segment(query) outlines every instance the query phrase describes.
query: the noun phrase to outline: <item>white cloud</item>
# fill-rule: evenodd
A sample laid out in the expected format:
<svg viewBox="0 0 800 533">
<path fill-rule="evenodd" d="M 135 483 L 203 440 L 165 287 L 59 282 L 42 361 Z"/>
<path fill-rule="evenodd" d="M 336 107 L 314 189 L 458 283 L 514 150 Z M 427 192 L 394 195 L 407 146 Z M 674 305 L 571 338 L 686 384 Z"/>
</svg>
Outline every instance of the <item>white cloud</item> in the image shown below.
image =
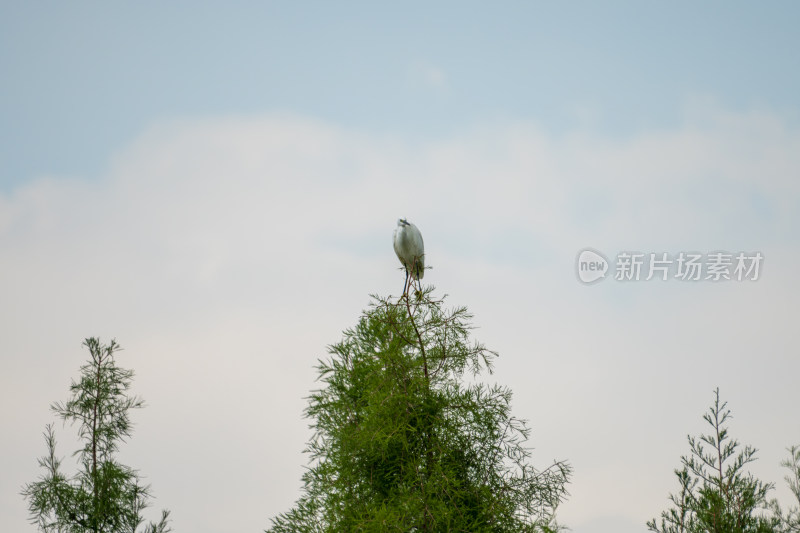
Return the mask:
<svg viewBox="0 0 800 533">
<path fill-rule="evenodd" d="M 675 131 L 650 132 L 633 139 L 609 140 L 578 133 L 554 139 L 527 122 L 477 127 L 459 137 L 426 144 L 372 136 L 293 116 L 239 117 L 160 124 L 114 156 L 107 175 L 98 181 L 41 180 L 0 198 L 0 262 L 2 266 L 2 399 L 12 438 L 3 444 L 3 530 L 21 530 L 26 515 L 17 489 L 37 475 L 34 453 L 41 452 L 40 431 L 50 419 L 46 404 L 63 398 L 83 359 L 79 344 L 85 336 L 116 337 L 125 348 L 120 363 L 136 369 L 135 389 L 149 401 L 125 454 L 152 482 L 160 506 L 172 508 L 177 531 L 259 530 L 293 502 L 305 459 L 301 453 L 309 431 L 301 409 L 315 379 L 313 364 L 356 318 L 372 293 L 399 293 L 403 279 L 389 243 L 395 219 L 406 216 L 422 229 L 431 270 L 425 279 L 475 312 L 478 338 L 501 353 L 495 377 L 515 390 L 515 413 L 531 420 L 538 464 L 560 457 L 573 461 L 577 474 L 561 519 L 568 525 L 632 522 L 642 524 L 663 508 L 684 443 L 719 384 L 737 416 L 732 432 L 744 442 L 759 442 L 764 478 L 780 481 L 777 463 L 784 446 L 800 441 L 780 407 L 800 402 L 792 377 L 798 372 L 793 294 L 797 294 L 798 226 L 800 136 L 773 116 L 715 113 Z M 587 245 L 609 253 L 640 246 L 643 252 L 758 248 L 766 255 L 764 277 L 755 284 L 603 283 L 585 288 L 574 279 L 574 254 Z"/>
</svg>

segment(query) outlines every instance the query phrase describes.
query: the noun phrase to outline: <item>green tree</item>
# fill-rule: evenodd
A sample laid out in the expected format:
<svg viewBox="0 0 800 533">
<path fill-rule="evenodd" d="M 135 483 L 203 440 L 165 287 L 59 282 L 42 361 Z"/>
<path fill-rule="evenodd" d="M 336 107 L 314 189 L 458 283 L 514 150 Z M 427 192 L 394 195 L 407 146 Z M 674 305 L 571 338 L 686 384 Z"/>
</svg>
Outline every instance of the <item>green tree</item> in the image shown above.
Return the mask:
<svg viewBox="0 0 800 533">
<path fill-rule="evenodd" d="M 782 461 L 781 465 L 790 471 L 784 478 L 788 485 L 798 505 L 790 508 L 785 515 L 777 500 L 773 499 L 769 504 L 780 524 L 780 531 L 787 533 L 800 533 L 800 446 L 795 445 L 788 448 L 789 456 L 786 460 Z"/>
<path fill-rule="evenodd" d="M 542 471 L 529 465 L 530 450 L 523 445 L 530 432 L 524 421 L 511 416 L 511 391 L 504 387 L 481 384 L 473 378 L 490 369 L 497 354 L 470 340 L 471 316 L 466 309 L 444 310 L 443 301 L 431 300 L 432 287 L 394 303 L 376 296 L 353 330 L 345 330 L 343 340 L 329 348 L 330 358 L 317 366 L 324 386 L 312 393 L 306 413 L 315 432 L 306 450 L 312 462 L 303 477 L 304 492 L 293 509 L 273 519 L 270 532 L 409 531 L 428 532 L 503 532 L 552 531 L 556 529 L 555 510 L 564 497 L 571 470 L 566 462 L 556 462 Z"/>
<path fill-rule="evenodd" d="M 78 432 L 84 446 L 72 454 L 78 457 L 81 470 L 69 478 L 61 470 L 61 460 L 57 457 L 55 436 L 52 424 L 47 425 L 45 435 L 47 454 L 38 461 L 45 471 L 39 480 L 25 486 L 21 494 L 28 500 L 31 519 L 42 532 L 93 533 L 136 533 L 144 522 L 141 512 L 148 504 L 150 497 L 149 486 L 142 485 L 136 471 L 118 462 L 115 457 L 119 444 L 131 435 L 132 427 L 128 411 L 143 407 L 143 400 L 128 394 L 134 372 L 116 366 L 114 354 L 120 348 L 113 339 L 109 345 L 103 345 L 97 338 L 89 338 L 83 343 L 90 353 L 90 359 L 81 369 L 80 380 L 70 385 L 71 396 L 66 403 L 55 403 L 50 407 L 64 423 L 78 424 Z M 164 510 L 160 522 L 145 524 L 142 530 L 146 533 L 167 533 L 169 511 Z"/>
<path fill-rule="evenodd" d="M 681 457 L 682 468 L 675 470 L 680 486 L 679 493 L 670 495 L 672 507 L 661 513 L 661 521 L 653 519 L 646 523 L 650 531 L 661 533 L 760 533 L 780 531 L 780 521 L 770 510 L 772 504 L 767 499 L 767 495 L 774 485 L 770 483 L 763 483 L 745 470 L 745 466 L 755 460 L 756 449 L 748 445 L 741 449 L 738 441 L 729 436 L 726 423 L 731 416 L 726 403 L 720 404 L 719 389 L 716 389 L 714 403 L 703 417 L 711 428 L 710 434 L 701 434 L 699 438 L 688 436 L 690 455 Z"/>
</svg>

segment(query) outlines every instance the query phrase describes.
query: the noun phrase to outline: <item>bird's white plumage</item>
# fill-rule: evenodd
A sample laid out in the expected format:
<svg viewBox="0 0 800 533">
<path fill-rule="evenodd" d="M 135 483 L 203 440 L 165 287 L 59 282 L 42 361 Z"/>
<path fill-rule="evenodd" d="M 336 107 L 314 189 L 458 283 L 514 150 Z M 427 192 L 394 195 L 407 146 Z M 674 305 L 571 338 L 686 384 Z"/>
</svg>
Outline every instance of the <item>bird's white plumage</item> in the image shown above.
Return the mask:
<svg viewBox="0 0 800 533">
<path fill-rule="evenodd" d="M 404 219 L 399 219 L 394 234 L 393 239 L 394 249 L 405 269 L 407 274 L 411 276 L 415 279 L 422 279 L 424 276 L 424 246 L 422 237 L 418 228 L 413 224 Z"/>
</svg>

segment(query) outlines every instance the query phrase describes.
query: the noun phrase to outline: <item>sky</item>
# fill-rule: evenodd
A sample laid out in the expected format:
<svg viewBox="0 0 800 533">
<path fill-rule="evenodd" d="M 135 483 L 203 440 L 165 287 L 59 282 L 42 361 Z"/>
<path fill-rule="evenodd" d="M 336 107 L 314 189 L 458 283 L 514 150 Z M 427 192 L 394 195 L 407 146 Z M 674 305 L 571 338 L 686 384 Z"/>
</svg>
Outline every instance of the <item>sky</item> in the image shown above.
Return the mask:
<svg viewBox="0 0 800 533">
<path fill-rule="evenodd" d="M 370 294 L 400 295 L 404 274 L 389 242 L 398 217 L 409 218 L 424 234 L 427 270 L 424 279 L 451 306 L 467 306 L 474 316 L 475 338 L 501 355 L 488 381 L 512 388 L 514 415 L 529 421 L 535 466 L 566 459 L 575 471 L 558 519 L 577 533 L 634 533 L 665 509 L 689 435 L 700 434 L 716 387 L 732 412 L 730 434 L 759 451 L 750 471 L 777 486 L 771 495 L 791 505 L 779 463 L 800 439 L 796 299 L 800 258 L 800 7 L 794 2 L 635 2 L 371 3 L 186 2 L 104 3 L 0 3 L 0 422 L 0 530 L 33 531 L 20 489 L 41 474 L 36 459 L 46 451 L 41 433 L 88 355 L 80 343 L 92 335 L 122 344 L 117 363 L 136 372 L 133 391 L 147 401 L 119 458 L 139 470 L 155 495 L 151 517 L 168 507 L 175 532 L 261 531 L 299 497 L 310 421 L 302 417 L 308 395 L 319 386 L 315 365 L 370 304 Z M 677 279 L 679 254 L 763 256 L 758 269 L 743 280 Z M 607 276 L 589 285 L 581 282 L 577 257 L 589 247 L 606 258 Z M 622 254 L 641 254 L 644 264 L 640 278 L 616 279 Z M 55 424 L 60 454 L 70 468 L 76 428 Z M 672 262 L 669 279 L 647 278 L 650 253 Z"/>
</svg>

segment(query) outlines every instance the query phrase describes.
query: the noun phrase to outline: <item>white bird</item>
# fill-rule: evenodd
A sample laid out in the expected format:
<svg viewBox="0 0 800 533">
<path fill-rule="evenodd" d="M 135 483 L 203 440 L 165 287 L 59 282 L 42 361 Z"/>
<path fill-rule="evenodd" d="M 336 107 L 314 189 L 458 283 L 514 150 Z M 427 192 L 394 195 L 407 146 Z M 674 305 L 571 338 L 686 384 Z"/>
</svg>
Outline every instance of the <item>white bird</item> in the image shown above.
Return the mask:
<svg viewBox="0 0 800 533">
<path fill-rule="evenodd" d="M 396 254 L 405 269 L 406 277 L 404 284 L 403 294 L 406 295 L 409 275 L 418 280 L 424 278 L 424 246 L 421 234 L 417 227 L 413 224 L 404 219 L 399 219 L 393 237 L 393 243 Z"/>
</svg>

